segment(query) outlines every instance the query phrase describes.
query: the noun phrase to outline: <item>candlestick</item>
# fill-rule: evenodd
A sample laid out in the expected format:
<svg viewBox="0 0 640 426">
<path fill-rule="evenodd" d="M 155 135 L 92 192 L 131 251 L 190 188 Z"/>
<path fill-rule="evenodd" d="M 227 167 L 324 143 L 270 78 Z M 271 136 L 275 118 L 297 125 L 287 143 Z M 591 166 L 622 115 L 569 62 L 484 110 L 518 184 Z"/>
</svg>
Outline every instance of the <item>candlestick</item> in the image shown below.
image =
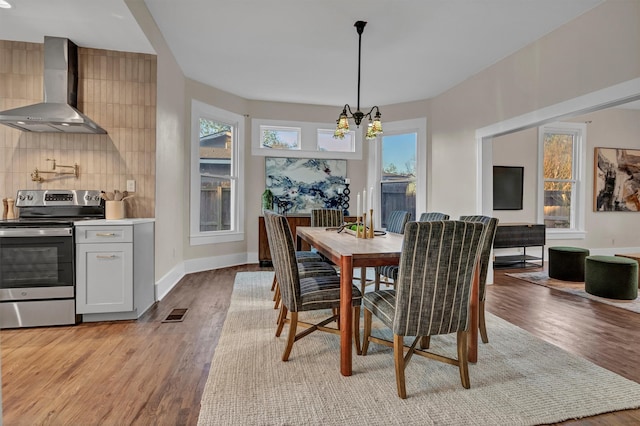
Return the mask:
<svg viewBox="0 0 640 426">
<path fill-rule="evenodd" d="M 363 189 L 362 209 L 362 212 L 366 214 L 366 211 L 368 207 L 367 200 L 367 194 L 366 189 L 367 188 Z"/>
<path fill-rule="evenodd" d="M 345 216 L 349 216 L 349 211 L 350 193 L 349 184 L 345 182 L 345 187 L 343 191 L 342 190 L 341 202 L 341 206 L 343 210 L 343 215 Z"/>
<path fill-rule="evenodd" d="M 371 207 L 370 212 L 370 216 L 369 220 L 370 220 L 369 234 L 369 238 L 374 238 L 374 227 L 373 214 L 373 210 Z"/>
</svg>

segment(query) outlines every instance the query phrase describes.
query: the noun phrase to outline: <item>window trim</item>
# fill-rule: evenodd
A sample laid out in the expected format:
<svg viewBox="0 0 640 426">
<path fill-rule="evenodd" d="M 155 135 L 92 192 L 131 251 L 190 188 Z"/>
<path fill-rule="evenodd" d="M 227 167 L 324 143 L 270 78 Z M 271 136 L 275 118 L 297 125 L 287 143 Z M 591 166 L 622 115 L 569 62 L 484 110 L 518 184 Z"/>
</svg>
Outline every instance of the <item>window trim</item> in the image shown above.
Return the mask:
<svg viewBox="0 0 640 426">
<path fill-rule="evenodd" d="M 325 130 L 335 128 L 335 123 L 305 122 L 285 120 L 257 119 L 251 119 L 252 142 L 251 153 L 254 156 L 285 157 L 300 158 L 311 158 L 334 159 L 338 155 L 340 159 L 355 160 L 362 160 L 362 142 L 363 136 L 362 129 L 367 124 L 361 124 L 360 128 L 353 127 L 355 147 L 354 152 L 336 151 L 320 151 L 317 144 L 318 130 Z M 291 150 L 277 150 L 261 147 L 261 127 L 288 128 L 301 128 L 301 149 Z"/>
<path fill-rule="evenodd" d="M 586 192 L 586 159 L 587 137 L 586 133 L 587 127 L 585 123 L 569 122 L 556 122 L 538 127 L 538 179 L 537 202 L 537 217 L 538 223 L 544 223 L 544 172 L 543 168 L 544 158 L 544 137 L 545 133 L 573 134 L 575 138 L 573 149 L 573 179 L 575 179 L 574 192 L 575 198 L 572 202 L 571 209 L 571 214 L 575 223 L 573 227 L 568 229 L 546 228 L 546 239 L 556 240 L 561 239 L 582 239 L 586 238 L 585 221 L 587 205 Z"/>
<path fill-rule="evenodd" d="M 240 146 L 244 140 L 244 116 L 224 110 L 196 100 L 192 98 L 191 109 L 191 134 L 190 149 L 191 153 L 190 190 L 190 246 L 239 241 L 245 240 L 244 229 L 244 210 L 241 205 L 244 199 L 244 151 Z M 200 181 L 201 175 L 199 166 L 200 160 L 199 154 L 200 140 L 199 136 L 200 128 L 200 117 L 228 124 L 233 127 L 231 173 L 229 177 L 231 181 L 231 215 L 232 229 L 220 231 L 200 231 Z"/>
<path fill-rule="evenodd" d="M 282 151 L 290 152 L 290 151 L 294 152 L 302 149 L 301 136 L 301 128 L 298 127 L 284 126 L 259 125 L 259 132 L 260 144 L 259 142 L 260 149 L 272 149 L 264 146 L 264 133 L 268 130 L 276 132 L 280 131 L 291 132 L 296 132 L 296 139 L 297 147 L 289 149 L 282 149 Z"/>
<path fill-rule="evenodd" d="M 367 141 L 372 146 L 369 148 L 375 155 L 369 155 L 367 184 L 367 188 L 374 186 L 378 193 L 381 186 L 382 173 L 382 137 L 392 135 L 408 133 L 416 133 L 417 137 L 416 156 L 416 214 L 418 215 L 427 210 L 427 202 L 429 194 L 429 184 L 427 172 L 427 164 L 431 161 L 428 157 L 427 140 L 427 118 L 422 118 L 403 120 L 383 123 L 384 129 L 383 135 L 378 135 L 375 140 Z M 375 226 L 381 227 L 381 214 L 374 214 Z M 376 197 L 377 205 L 373 208 L 379 212 L 381 207 L 380 204 L 380 197 Z"/>
</svg>

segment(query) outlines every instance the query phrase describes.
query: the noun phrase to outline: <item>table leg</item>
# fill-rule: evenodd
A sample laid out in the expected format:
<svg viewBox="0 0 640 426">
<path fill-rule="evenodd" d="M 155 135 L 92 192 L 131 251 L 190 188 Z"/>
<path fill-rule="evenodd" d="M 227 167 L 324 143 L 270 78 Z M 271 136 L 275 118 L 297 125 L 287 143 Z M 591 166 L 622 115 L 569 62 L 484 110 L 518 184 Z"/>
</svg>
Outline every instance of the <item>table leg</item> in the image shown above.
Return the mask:
<svg viewBox="0 0 640 426">
<path fill-rule="evenodd" d="M 352 313 L 352 295 L 353 265 L 351 256 L 342 256 L 340 267 L 340 343 L 340 371 L 343 376 L 350 376 L 352 373 L 352 338 L 353 334 Z"/>
<path fill-rule="evenodd" d="M 475 363 L 477 362 L 478 354 L 478 340 L 479 318 L 479 286 L 480 262 L 476 262 L 472 282 L 470 308 L 470 324 L 468 344 L 468 362 Z"/>
</svg>

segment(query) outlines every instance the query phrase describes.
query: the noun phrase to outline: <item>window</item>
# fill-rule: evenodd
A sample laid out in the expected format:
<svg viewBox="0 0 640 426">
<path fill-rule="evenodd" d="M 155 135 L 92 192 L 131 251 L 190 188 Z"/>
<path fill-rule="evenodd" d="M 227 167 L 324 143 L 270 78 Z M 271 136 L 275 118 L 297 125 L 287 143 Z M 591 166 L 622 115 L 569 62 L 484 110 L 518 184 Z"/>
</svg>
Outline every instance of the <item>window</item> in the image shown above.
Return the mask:
<svg viewBox="0 0 640 426">
<path fill-rule="evenodd" d="M 547 231 L 547 235 L 552 238 L 576 238 L 584 237 L 585 187 L 585 173 L 584 169 L 586 137 L 586 125 L 578 123 L 557 123 L 539 127 L 539 155 L 540 159 L 539 184 L 539 209 L 538 213 L 539 221 L 544 221 Z"/>
<path fill-rule="evenodd" d="M 260 134 L 261 148 L 277 149 L 284 150 L 301 150 L 301 142 L 300 138 L 301 130 L 300 128 L 292 128 L 268 126 L 260 126 Z"/>
<path fill-rule="evenodd" d="M 302 158 L 308 158 L 331 159 L 338 158 L 350 160 L 362 160 L 362 129 L 358 128 L 350 131 L 346 134 L 344 139 L 334 139 L 335 123 L 304 122 L 284 120 L 252 119 L 252 156 L 276 156 Z"/>
<path fill-rule="evenodd" d="M 378 153 L 375 160 L 376 177 L 374 177 L 377 182 L 375 192 L 381 196 L 375 202 L 381 204 L 373 208 L 380 212 L 378 215 L 381 227 L 385 228 L 387 219 L 392 211 L 399 210 L 409 211 L 413 221 L 421 212 L 426 211 L 426 166 L 427 162 L 426 149 L 426 122 L 423 118 L 384 123 L 384 134 L 373 141 L 367 141 L 377 145 Z"/>
<path fill-rule="evenodd" d="M 195 245 L 244 240 L 243 226 L 244 220 L 238 203 L 242 200 L 243 186 L 240 178 L 242 175 L 242 151 L 239 147 L 244 128 L 244 118 L 240 116 L 197 101 L 192 100 L 191 181 L 190 238 L 191 245 Z"/>
<path fill-rule="evenodd" d="M 414 220 L 416 216 L 416 162 L 417 132 L 382 135 L 382 149 L 381 198 L 381 211 L 382 227 L 386 227 L 386 220 L 391 212 L 397 210 L 409 211 Z"/>
<path fill-rule="evenodd" d="M 338 139 L 334 138 L 335 129 L 333 130 L 317 129 L 317 147 L 318 151 L 335 152 L 355 152 L 355 132 L 353 131 L 346 132 L 343 139 Z"/>
</svg>

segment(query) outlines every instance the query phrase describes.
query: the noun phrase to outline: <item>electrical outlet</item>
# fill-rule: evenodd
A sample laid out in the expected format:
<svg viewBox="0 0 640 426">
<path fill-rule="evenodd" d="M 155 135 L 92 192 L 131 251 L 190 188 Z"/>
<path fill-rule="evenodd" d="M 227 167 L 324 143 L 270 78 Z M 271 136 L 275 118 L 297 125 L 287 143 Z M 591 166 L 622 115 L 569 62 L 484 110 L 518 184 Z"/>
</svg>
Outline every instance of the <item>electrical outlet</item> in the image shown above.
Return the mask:
<svg viewBox="0 0 640 426">
<path fill-rule="evenodd" d="M 126 190 L 129 192 L 135 192 L 136 188 L 136 185 L 135 180 L 127 180 L 127 186 Z"/>
</svg>

